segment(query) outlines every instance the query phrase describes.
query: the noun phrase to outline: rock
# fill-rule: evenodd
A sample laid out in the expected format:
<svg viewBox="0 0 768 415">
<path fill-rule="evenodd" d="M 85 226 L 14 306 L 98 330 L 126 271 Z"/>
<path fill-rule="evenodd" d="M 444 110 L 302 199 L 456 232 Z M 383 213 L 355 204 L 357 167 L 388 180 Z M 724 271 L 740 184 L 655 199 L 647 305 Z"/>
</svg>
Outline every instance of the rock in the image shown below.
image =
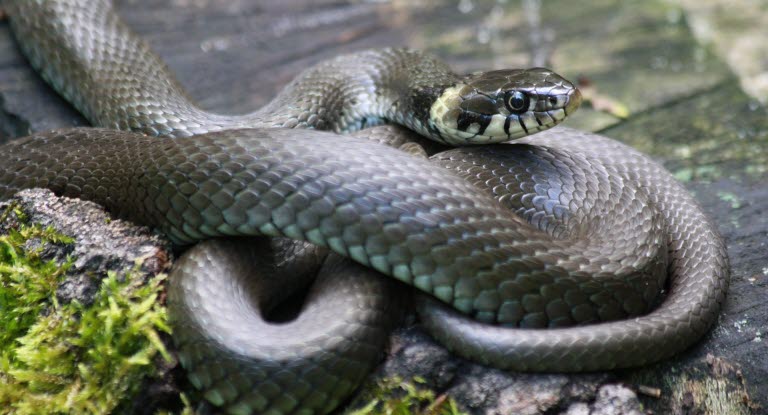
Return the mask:
<svg viewBox="0 0 768 415">
<path fill-rule="evenodd" d="M 605 385 L 599 389 L 595 402 L 592 406 L 592 410 L 588 413 L 591 415 L 608 415 L 612 414 L 631 415 L 642 415 L 642 406 L 638 400 L 637 395 L 631 390 L 621 385 Z"/>
<path fill-rule="evenodd" d="M 641 414 L 641 404 L 636 394 L 628 387 L 618 384 L 615 376 L 607 373 L 591 374 L 532 374 L 512 373 L 485 367 L 454 356 L 424 333 L 418 324 L 397 330 L 392 337 L 390 350 L 384 362 L 368 382 L 370 387 L 376 382 L 395 377 L 403 379 L 420 379 L 423 386 L 455 399 L 461 409 L 473 414 L 489 415 L 558 413 L 567 414 Z M 363 404 L 355 402 L 352 406 Z"/>
<path fill-rule="evenodd" d="M 9 204 L 15 204 L 24 214 L 29 222 L 46 226 L 52 226 L 58 231 L 74 239 L 74 244 L 48 245 L 41 254 L 42 258 L 62 262 L 71 256 L 76 259 L 68 271 L 69 276 L 59 287 L 57 296 L 60 301 L 68 302 L 76 299 L 86 305 L 91 303 L 91 297 L 98 287 L 99 280 L 110 272 L 123 273 L 127 271 L 136 271 L 147 277 L 153 276 L 165 271 L 170 267 L 172 256 L 169 242 L 144 227 L 140 227 L 125 221 L 112 219 L 98 204 L 64 197 L 56 197 L 51 191 L 40 189 L 21 190 L 12 200 L 0 203 L 0 211 L 5 210 Z M 12 220 L 0 226 L 0 232 L 7 232 L 9 227 L 18 226 L 18 222 Z"/>
</svg>

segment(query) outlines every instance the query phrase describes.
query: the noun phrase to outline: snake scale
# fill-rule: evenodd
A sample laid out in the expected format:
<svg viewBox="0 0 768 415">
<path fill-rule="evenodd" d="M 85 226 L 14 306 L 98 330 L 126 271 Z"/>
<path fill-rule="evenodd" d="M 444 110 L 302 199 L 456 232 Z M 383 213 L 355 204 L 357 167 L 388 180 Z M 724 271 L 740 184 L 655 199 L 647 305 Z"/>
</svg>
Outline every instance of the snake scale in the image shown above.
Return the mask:
<svg viewBox="0 0 768 415">
<path fill-rule="evenodd" d="M 643 365 L 671 356 L 698 340 L 714 322 L 728 287 L 728 262 L 723 241 L 691 196 L 662 167 L 631 148 L 601 136 L 555 126 L 578 107 L 581 97 L 570 83 L 547 69 L 509 70 L 460 75 L 426 53 L 404 49 L 369 50 L 335 58 L 307 69 L 261 110 L 241 116 L 215 115 L 197 107 L 158 57 L 120 21 L 108 0 L 6 0 L 4 4 L 20 48 L 41 75 L 97 128 L 50 131 L 22 138 L 1 147 L 0 199 L 28 187 L 48 187 L 59 194 L 93 200 L 119 216 L 160 229 L 178 246 L 199 243 L 181 256 L 170 277 L 169 305 L 181 362 L 206 399 L 230 413 L 327 413 L 340 404 L 375 364 L 388 333 L 404 304 L 400 280 L 425 292 L 416 301 L 423 325 L 450 350 L 476 361 L 505 369 L 535 371 L 591 371 Z M 262 314 L 290 295 L 288 287 L 311 285 L 300 314 L 277 323 L 266 321 Z M 401 127 L 397 123 L 438 142 L 441 150 L 427 160 Z M 306 281 L 319 268 L 317 281 Z M 266 236 L 279 238 L 218 238 Z"/>
</svg>

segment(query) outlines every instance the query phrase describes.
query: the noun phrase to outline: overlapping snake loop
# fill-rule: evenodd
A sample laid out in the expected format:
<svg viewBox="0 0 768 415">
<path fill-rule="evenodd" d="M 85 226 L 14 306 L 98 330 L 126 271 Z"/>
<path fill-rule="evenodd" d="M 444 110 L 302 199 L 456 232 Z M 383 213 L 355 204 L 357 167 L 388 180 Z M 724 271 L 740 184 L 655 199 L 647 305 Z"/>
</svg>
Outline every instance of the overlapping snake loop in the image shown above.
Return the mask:
<svg viewBox="0 0 768 415">
<path fill-rule="evenodd" d="M 431 295 L 418 300 L 422 321 L 441 342 L 463 356 L 500 368 L 540 371 L 584 371 L 643 365 L 673 355 L 699 339 L 715 320 L 728 286 L 728 264 L 723 241 L 691 196 L 663 168 L 635 150 L 607 138 L 566 128 L 549 130 L 579 106 L 580 97 L 573 85 L 547 69 L 507 70 L 460 76 L 426 53 L 401 49 L 366 51 L 326 61 L 306 70 L 269 104 L 253 114 L 234 116 L 212 114 L 197 107 L 151 49 L 124 26 L 106 0 L 9 0 L 4 3 L 20 47 L 40 74 L 100 129 L 72 129 L 37 134 L 1 147 L 0 196 L 5 199 L 21 188 L 48 187 L 61 194 L 94 200 L 118 215 L 159 229 L 180 246 L 200 242 L 178 261 L 171 279 L 170 303 L 182 363 L 208 400 L 232 413 L 325 413 L 335 408 L 373 366 L 399 305 L 393 304 L 403 288 L 377 276 L 380 272 Z M 318 267 L 323 267 L 297 318 L 280 324 L 265 322 L 261 312 L 287 295 L 284 287 L 305 285 L 303 274 Z M 363 128 L 384 123 L 397 123 L 446 145 L 489 144 L 443 151 L 427 160 L 379 143 L 413 150 L 398 127 Z M 286 239 L 214 239 L 218 237 L 261 235 Z M 538 132 L 509 144 L 494 144 Z"/>
</svg>

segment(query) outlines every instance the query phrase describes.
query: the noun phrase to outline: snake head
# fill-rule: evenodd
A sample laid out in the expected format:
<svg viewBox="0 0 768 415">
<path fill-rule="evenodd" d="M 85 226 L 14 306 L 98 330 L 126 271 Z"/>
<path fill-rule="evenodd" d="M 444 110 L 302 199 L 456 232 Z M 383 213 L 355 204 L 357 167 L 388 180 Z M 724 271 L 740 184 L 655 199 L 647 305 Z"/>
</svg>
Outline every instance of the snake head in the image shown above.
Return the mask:
<svg viewBox="0 0 768 415">
<path fill-rule="evenodd" d="M 553 127 L 561 122 L 578 108 L 581 102 L 581 94 L 573 84 L 550 70 L 545 68 L 501 70 L 471 74 L 463 78 L 460 83 L 445 89 L 430 108 L 430 125 L 432 131 L 436 131 L 442 141 L 455 145 L 481 144 L 496 143 L 518 138 Z"/>
</svg>

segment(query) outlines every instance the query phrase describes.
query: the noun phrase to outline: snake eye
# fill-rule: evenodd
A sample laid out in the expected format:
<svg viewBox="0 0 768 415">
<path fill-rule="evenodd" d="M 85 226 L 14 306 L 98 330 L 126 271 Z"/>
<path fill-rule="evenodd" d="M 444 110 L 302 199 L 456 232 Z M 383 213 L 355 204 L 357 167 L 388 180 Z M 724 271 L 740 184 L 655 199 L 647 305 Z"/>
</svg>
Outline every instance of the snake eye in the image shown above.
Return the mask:
<svg viewBox="0 0 768 415">
<path fill-rule="evenodd" d="M 528 109 L 530 101 L 528 96 L 524 93 L 520 91 L 507 91 L 505 98 L 505 104 L 508 110 L 513 113 L 520 113 L 524 112 Z"/>
</svg>

